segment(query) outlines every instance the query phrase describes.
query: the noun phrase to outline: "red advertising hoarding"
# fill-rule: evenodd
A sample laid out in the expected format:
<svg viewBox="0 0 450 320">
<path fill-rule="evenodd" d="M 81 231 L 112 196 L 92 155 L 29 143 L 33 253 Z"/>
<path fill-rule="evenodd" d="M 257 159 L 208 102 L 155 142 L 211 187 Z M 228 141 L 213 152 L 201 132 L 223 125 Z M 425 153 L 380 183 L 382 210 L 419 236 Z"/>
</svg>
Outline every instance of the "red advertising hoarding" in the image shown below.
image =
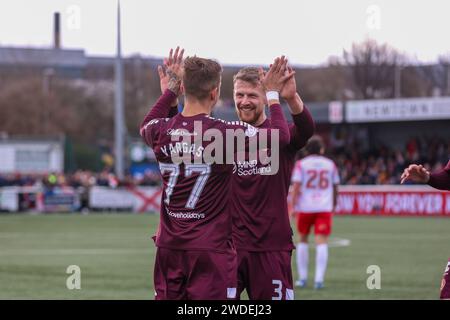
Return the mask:
<svg viewBox="0 0 450 320">
<path fill-rule="evenodd" d="M 426 186 L 340 186 L 337 207 L 335 211 L 336 215 L 370 215 L 393 216 L 446 216 L 450 217 L 450 192 L 436 190 Z"/>
</svg>

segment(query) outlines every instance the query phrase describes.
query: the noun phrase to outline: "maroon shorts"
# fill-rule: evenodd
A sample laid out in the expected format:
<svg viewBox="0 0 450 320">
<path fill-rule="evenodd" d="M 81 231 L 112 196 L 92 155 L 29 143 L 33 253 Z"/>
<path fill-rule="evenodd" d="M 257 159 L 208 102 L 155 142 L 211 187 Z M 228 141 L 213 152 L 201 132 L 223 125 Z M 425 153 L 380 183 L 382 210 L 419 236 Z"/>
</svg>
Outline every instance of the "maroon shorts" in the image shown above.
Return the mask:
<svg viewBox="0 0 450 320">
<path fill-rule="evenodd" d="M 293 282 L 291 266 L 291 251 L 279 251 L 253 252 L 238 250 L 238 299 L 245 288 L 247 292 L 250 300 L 294 300 Z"/>
<path fill-rule="evenodd" d="M 332 213 L 328 212 L 324 212 L 322 213 L 298 213 L 297 227 L 299 234 L 308 235 L 312 226 L 314 226 L 314 231 L 315 235 L 321 235 L 328 236 L 331 234 L 332 220 Z"/>
<path fill-rule="evenodd" d="M 450 257 L 444 272 L 441 284 L 441 288 L 440 299 L 446 300 L 450 300 Z"/>
<path fill-rule="evenodd" d="M 236 298 L 237 278 L 237 256 L 235 252 L 231 253 L 222 253 L 207 251 L 174 250 L 165 248 L 157 248 L 155 263 L 154 274 L 155 300 L 223 300 Z"/>
</svg>

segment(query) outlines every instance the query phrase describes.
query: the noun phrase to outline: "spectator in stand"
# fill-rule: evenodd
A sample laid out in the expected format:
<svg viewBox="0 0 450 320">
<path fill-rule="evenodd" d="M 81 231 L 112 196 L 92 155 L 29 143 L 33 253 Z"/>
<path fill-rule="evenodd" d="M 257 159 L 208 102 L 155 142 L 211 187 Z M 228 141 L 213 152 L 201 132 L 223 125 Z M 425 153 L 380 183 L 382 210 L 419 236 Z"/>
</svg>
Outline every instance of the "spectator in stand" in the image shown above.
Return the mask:
<svg viewBox="0 0 450 320">
<path fill-rule="evenodd" d="M 8 174 L 0 174 L 0 187 L 13 186 L 45 186 L 50 188 L 53 187 L 70 186 L 75 188 L 82 187 L 86 187 L 87 188 L 95 185 L 104 186 L 115 187 L 119 185 L 137 185 L 156 186 L 160 185 L 160 176 L 157 171 L 147 171 L 143 177 L 144 178 L 134 177 L 127 175 L 123 181 L 119 181 L 115 175 L 105 170 L 100 173 L 96 173 L 88 171 L 79 170 L 71 174 L 56 174 L 52 173 L 46 174 L 22 174 L 18 173 Z"/>
<path fill-rule="evenodd" d="M 395 184 L 399 183 L 401 174 L 406 166 L 415 162 L 419 162 L 423 163 L 424 168 L 430 171 L 438 171 L 444 166 L 448 159 L 450 152 L 450 144 L 443 139 L 435 137 L 427 137 L 413 138 L 408 141 L 403 150 L 395 149 L 380 145 L 369 148 L 361 141 L 362 134 L 355 133 L 345 135 L 344 144 L 341 139 L 336 139 L 332 135 L 330 141 L 331 143 L 329 157 L 336 159 L 342 180 L 343 184 Z M 343 136 L 339 130 L 335 135 Z M 336 141 L 339 141 L 335 147 Z"/>
</svg>

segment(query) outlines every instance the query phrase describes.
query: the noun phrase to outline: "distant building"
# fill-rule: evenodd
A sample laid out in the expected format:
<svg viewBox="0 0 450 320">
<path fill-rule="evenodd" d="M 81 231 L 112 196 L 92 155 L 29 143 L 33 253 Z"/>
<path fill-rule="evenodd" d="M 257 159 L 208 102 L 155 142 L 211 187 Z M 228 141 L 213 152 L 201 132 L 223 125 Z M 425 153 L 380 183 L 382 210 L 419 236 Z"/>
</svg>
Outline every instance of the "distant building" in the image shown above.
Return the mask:
<svg viewBox="0 0 450 320">
<path fill-rule="evenodd" d="M 64 173 L 64 138 L 41 138 L 15 137 L 13 138 L 6 138 L 0 139 L 0 174 L 17 173 L 22 173 L 39 174 L 52 172 L 57 173 Z"/>
<path fill-rule="evenodd" d="M 86 66 L 87 61 L 84 50 L 63 49 L 45 48 L 27 48 L 5 47 L 0 47 L 0 68 L 2 72 L 19 74 L 29 71 L 39 71 L 52 70 L 56 75 L 65 77 L 78 78 L 83 77 L 83 72 Z"/>
</svg>

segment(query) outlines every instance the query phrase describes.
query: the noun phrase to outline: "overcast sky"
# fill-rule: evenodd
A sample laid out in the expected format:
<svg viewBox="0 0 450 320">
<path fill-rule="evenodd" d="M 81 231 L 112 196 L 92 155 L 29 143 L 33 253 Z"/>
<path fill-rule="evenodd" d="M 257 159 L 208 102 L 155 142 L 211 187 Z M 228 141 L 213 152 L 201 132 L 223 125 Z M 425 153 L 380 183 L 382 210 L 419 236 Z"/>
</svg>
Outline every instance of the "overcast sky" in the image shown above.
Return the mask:
<svg viewBox="0 0 450 320">
<path fill-rule="evenodd" d="M 182 45 L 188 54 L 217 59 L 224 64 L 268 64 L 276 55 L 285 54 L 293 64 L 312 65 L 323 63 L 332 55 L 341 55 L 344 48 L 349 48 L 353 42 L 359 42 L 368 37 L 387 43 L 406 53 L 412 58 L 424 62 L 434 62 L 439 54 L 450 54 L 450 0 L 274 0 L 121 0 L 123 54 L 139 53 L 146 56 L 164 57 L 171 46 Z M 91 55 L 113 55 L 115 51 L 115 36 L 116 0 L 0 0 L 0 46 L 31 46 L 46 47 L 52 44 L 52 19 L 54 11 L 60 11 L 62 18 L 62 46 L 66 48 L 81 48 Z"/>
</svg>

